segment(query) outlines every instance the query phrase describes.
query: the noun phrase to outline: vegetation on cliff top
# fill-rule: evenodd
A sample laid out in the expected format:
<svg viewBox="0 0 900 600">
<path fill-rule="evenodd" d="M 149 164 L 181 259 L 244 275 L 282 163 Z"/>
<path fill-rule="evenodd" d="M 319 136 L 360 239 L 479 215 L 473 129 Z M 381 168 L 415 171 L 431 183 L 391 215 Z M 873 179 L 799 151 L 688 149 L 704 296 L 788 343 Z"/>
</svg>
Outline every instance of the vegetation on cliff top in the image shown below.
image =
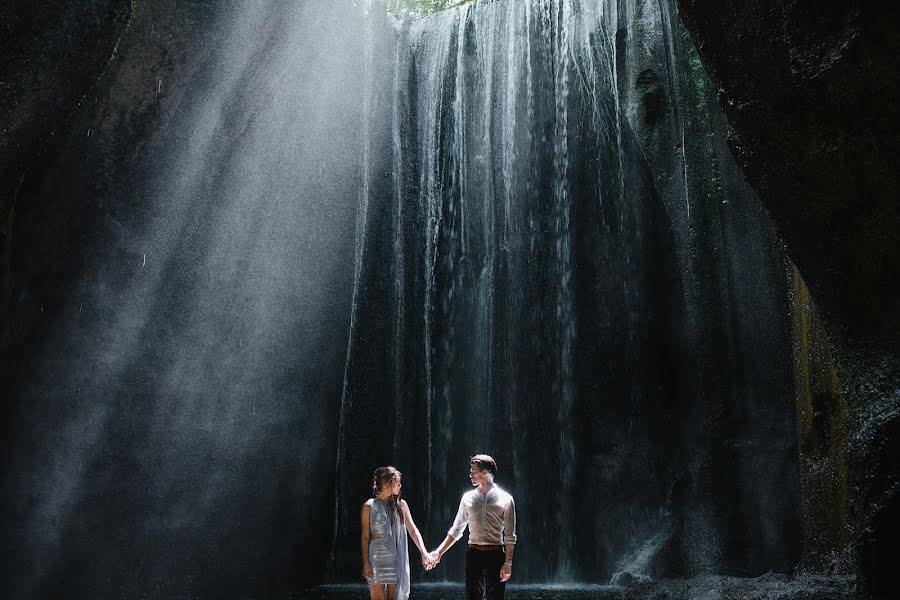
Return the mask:
<svg viewBox="0 0 900 600">
<path fill-rule="evenodd" d="M 436 12 L 457 6 L 473 0 L 384 0 L 387 10 L 399 18 L 404 18 L 410 16 L 420 16 Z"/>
</svg>

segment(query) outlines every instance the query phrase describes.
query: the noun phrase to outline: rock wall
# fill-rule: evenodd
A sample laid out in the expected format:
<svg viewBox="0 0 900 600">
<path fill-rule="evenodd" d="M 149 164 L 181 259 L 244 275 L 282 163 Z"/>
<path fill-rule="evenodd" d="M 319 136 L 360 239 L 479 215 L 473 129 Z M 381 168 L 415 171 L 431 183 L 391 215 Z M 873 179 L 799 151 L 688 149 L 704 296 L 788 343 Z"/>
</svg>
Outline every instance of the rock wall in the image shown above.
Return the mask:
<svg viewBox="0 0 900 600">
<path fill-rule="evenodd" d="M 0 323 L 0 344 L 6 341 L 9 332 L 12 291 L 10 259 L 17 201 L 29 177 L 34 178 L 59 143 L 78 108 L 92 91 L 116 54 L 118 41 L 131 22 L 133 6 L 125 1 L 101 1 L 62 8 L 51 2 L 9 3 L 0 10 L 4 38 L 0 55 L 0 189 Z"/>
<path fill-rule="evenodd" d="M 794 435 L 781 411 L 793 401 L 789 380 L 790 343 L 787 337 L 787 262 L 769 216 L 746 181 L 725 143 L 725 120 L 692 43 L 679 20 L 673 2 L 619 2 L 618 11 L 619 87 L 629 124 L 638 137 L 654 181 L 673 226 L 678 261 L 676 269 L 682 279 L 686 310 L 681 328 L 683 339 L 689 340 L 692 384 L 699 399 L 689 417 L 703 430 L 693 443 L 702 478 L 708 476 L 710 488 L 736 490 L 768 472 L 790 490 L 790 477 L 778 467 L 778 457 L 793 453 Z M 766 568 L 792 570 L 800 551 L 793 544 L 802 533 L 796 530 L 766 556 L 768 567 L 753 563 L 748 547 L 767 547 L 768 529 L 792 530 L 780 509 L 737 497 L 703 501 L 694 495 L 687 505 L 696 503 L 686 522 L 695 534 L 683 536 L 684 569 L 730 571 L 747 574 Z M 720 515 L 721 522 L 711 531 L 703 526 L 703 512 Z M 690 549 L 692 544 L 718 548 L 716 555 Z M 778 441 L 766 439 L 766 431 L 777 432 Z"/>
<path fill-rule="evenodd" d="M 797 270 L 792 268 L 792 310 L 795 381 L 799 454 L 803 490 L 804 546 L 800 572 L 851 574 L 854 567 L 852 554 L 853 518 L 850 512 L 850 484 L 847 460 L 845 409 L 839 391 L 840 387 L 834 367 L 829 341 L 805 283 Z"/>
<path fill-rule="evenodd" d="M 900 224 L 896 202 L 898 151 L 897 69 L 899 8 L 891 3 L 837 2 L 770 2 L 754 4 L 679 0 L 680 12 L 716 85 L 720 102 L 729 121 L 729 142 L 749 181 L 772 214 L 791 255 L 809 287 L 831 342 L 844 410 L 852 502 L 855 516 L 854 541 L 861 579 L 867 592 L 879 597 L 891 595 L 890 567 L 898 558 L 891 531 L 900 515 L 896 461 L 900 415 L 900 369 L 898 313 L 892 288 L 900 273 L 900 261 L 896 253 Z"/>
<path fill-rule="evenodd" d="M 836 334 L 894 337 L 899 326 L 889 283 L 900 275 L 900 262 L 890 256 L 897 243 L 897 208 L 889 192 L 897 188 L 897 143 L 896 72 L 898 7 L 857 2 L 768 2 L 752 6 L 736 2 L 718 3 L 701 0 L 679 0 L 681 15 L 698 45 L 704 63 L 719 88 L 719 100 L 730 121 L 730 143 L 755 190 L 772 213 L 789 246 L 790 252 Z"/>
</svg>

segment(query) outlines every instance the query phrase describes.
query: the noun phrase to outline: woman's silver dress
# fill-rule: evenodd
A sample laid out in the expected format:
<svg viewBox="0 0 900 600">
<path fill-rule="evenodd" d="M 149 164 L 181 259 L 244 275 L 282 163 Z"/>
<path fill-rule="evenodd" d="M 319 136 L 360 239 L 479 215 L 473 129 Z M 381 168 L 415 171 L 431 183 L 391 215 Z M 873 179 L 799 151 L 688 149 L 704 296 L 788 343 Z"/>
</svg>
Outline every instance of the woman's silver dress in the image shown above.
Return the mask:
<svg viewBox="0 0 900 600">
<path fill-rule="evenodd" d="M 370 507 L 370 531 L 373 537 L 378 536 L 377 539 L 371 539 L 369 543 L 369 562 L 372 568 L 372 577 L 368 579 L 368 584 L 397 584 L 397 600 L 406 600 L 409 595 L 409 568 L 407 539 L 407 530 L 402 515 L 395 515 L 392 522 L 387 505 L 375 497 L 366 502 Z"/>
</svg>

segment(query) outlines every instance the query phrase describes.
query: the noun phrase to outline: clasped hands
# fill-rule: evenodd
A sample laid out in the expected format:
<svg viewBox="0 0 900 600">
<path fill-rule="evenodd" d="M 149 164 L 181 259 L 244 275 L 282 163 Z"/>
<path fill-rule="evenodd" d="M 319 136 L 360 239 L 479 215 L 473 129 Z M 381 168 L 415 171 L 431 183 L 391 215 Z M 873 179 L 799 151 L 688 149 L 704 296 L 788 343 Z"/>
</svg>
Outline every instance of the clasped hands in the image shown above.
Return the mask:
<svg viewBox="0 0 900 600">
<path fill-rule="evenodd" d="M 424 568 L 428 571 L 432 570 L 440 561 L 441 556 L 436 550 L 422 555 L 422 563 Z M 510 580 L 512 572 L 511 564 L 505 561 L 500 571 L 500 580 L 504 582 Z"/>
<path fill-rule="evenodd" d="M 426 554 L 422 554 L 422 562 L 423 566 L 426 570 L 430 570 L 434 568 L 440 561 L 440 555 L 437 551 L 433 551 Z"/>
</svg>

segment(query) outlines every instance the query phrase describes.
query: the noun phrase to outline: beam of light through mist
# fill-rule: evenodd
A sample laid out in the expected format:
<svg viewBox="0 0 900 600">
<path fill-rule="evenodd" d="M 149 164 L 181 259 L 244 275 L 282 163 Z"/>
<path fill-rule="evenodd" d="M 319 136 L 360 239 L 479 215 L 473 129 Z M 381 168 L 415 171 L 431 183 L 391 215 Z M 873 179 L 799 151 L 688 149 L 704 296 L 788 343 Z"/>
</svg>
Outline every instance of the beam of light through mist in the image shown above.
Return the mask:
<svg viewBox="0 0 900 600">
<path fill-rule="evenodd" d="M 19 401 L 35 405 L 21 437 L 30 443 L 13 467 L 34 505 L 19 506 L 34 539 L 27 558 L 35 567 L 21 589 L 35 593 L 48 583 L 42 579 L 59 565 L 84 526 L 101 548 L 100 564 L 111 564 L 123 555 L 140 560 L 121 545 L 126 538 L 152 549 L 166 540 L 193 545 L 199 532 L 213 522 L 218 545 L 253 523 L 240 523 L 248 488 L 259 487 L 258 519 L 275 518 L 283 502 L 270 496 L 286 492 L 303 499 L 301 472 L 316 469 L 331 428 L 318 419 L 325 403 L 334 402 L 335 380 L 343 358 L 334 340 L 345 339 L 353 253 L 352 243 L 358 181 L 359 94 L 356 79 L 363 51 L 355 35 L 360 11 L 325 2 L 279 3 L 259 0 L 225 7 L 214 24 L 212 57 L 191 78 L 172 83 L 180 101 L 164 118 L 135 170 L 145 176 L 144 195 L 130 203 L 138 210 L 119 219 L 115 235 L 107 236 L 80 276 L 79 292 L 59 318 Z M 178 578 L 174 557 L 144 566 L 134 562 L 118 566 L 126 577 Z M 112 526 L 107 510 L 123 511 L 130 516 Z"/>
</svg>

